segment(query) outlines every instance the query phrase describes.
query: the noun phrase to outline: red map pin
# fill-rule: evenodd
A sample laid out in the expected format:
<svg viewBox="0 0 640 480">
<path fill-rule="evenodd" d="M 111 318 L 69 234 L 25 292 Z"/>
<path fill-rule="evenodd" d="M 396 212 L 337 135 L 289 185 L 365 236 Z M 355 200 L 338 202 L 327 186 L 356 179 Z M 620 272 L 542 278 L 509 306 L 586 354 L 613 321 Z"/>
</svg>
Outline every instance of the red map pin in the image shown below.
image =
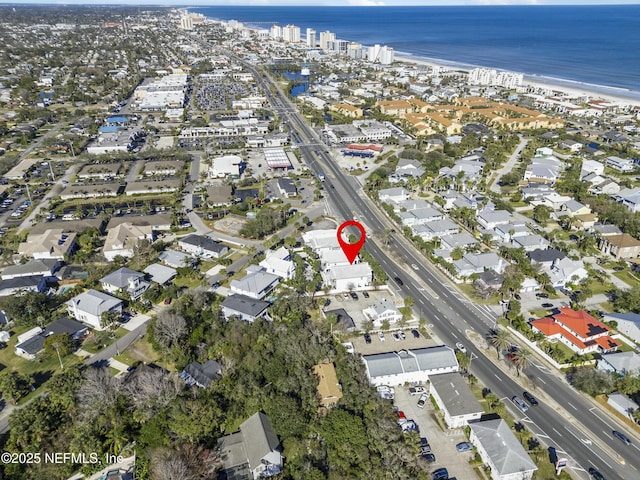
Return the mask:
<svg viewBox="0 0 640 480">
<path fill-rule="evenodd" d="M 352 265 L 358 254 L 364 244 L 366 238 L 365 229 L 361 224 L 354 220 L 349 220 L 340 225 L 337 231 L 337 238 L 341 248 Z M 349 243 L 343 239 L 342 232 L 345 228 L 350 226 L 353 226 L 359 229 L 361 235 L 358 241 L 354 243 Z"/>
</svg>

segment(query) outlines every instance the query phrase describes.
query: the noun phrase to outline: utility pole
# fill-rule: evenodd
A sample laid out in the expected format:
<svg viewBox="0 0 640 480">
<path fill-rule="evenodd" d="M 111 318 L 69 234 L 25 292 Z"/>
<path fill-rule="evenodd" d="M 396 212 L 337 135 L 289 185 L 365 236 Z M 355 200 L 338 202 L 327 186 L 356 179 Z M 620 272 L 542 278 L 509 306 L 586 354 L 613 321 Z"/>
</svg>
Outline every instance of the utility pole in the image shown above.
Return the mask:
<svg viewBox="0 0 640 480">
<path fill-rule="evenodd" d="M 59 345 L 57 342 L 53 344 L 53 345 L 55 349 L 60 362 L 61 370 L 65 369 L 64 368 L 63 363 L 61 359 L 61 357 L 59 353 Z"/>
</svg>

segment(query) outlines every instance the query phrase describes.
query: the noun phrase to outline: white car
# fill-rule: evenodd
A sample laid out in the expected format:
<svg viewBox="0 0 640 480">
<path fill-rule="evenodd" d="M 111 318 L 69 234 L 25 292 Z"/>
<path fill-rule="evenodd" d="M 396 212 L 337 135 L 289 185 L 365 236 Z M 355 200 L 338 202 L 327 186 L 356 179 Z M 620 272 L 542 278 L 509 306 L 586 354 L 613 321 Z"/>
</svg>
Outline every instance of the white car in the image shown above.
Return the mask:
<svg viewBox="0 0 640 480">
<path fill-rule="evenodd" d="M 424 408 L 425 405 L 428 399 L 428 395 L 425 393 L 423 393 L 419 399 L 417 403 L 417 406 L 420 408 Z"/>
<path fill-rule="evenodd" d="M 415 387 L 410 387 L 409 390 L 409 394 L 412 396 L 425 394 L 426 392 L 425 388 L 421 386 L 417 386 Z"/>
<path fill-rule="evenodd" d="M 456 348 L 460 351 L 465 354 L 467 353 L 467 349 L 466 348 L 462 343 L 458 342 L 457 344 L 456 342 Z"/>
<path fill-rule="evenodd" d="M 411 264 L 411 267 L 415 270 L 417 271 L 419 269 L 418 265 L 414 263 L 415 264 Z"/>
<path fill-rule="evenodd" d="M 378 337 L 382 343 L 383 342 L 385 341 L 385 336 L 383 332 L 378 332 Z"/>
</svg>

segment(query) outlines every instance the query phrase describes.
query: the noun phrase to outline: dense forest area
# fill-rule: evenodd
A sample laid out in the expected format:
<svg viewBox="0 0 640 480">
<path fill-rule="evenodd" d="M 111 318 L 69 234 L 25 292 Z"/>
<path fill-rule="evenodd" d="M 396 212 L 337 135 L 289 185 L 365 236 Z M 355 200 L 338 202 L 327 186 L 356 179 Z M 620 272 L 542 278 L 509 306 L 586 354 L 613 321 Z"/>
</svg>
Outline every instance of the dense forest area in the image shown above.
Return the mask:
<svg viewBox="0 0 640 480">
<path fill-rule="evenodd" d="M 362 363 L 343 349 L 332 335 L 330 321 L 319 318 L 311 298 L 293 293 L 278 300 L 272 311 L 274 322 L 258 321 L 251 324 L 236 320 L 225 321 L 220 314 L 220 298 L 208 292 L 197 290 L 186 292 L 169 310 L 158 315 L 149 331 L 149 340 L 175 370 L 143 365 L 125 377 L 113 377 L 107 367 L 73 367 L 55 375 L 48 393 L 38 397 L 19 410 L 10 418 L 10 433 L 3 448 L 11 452 L 75 452 L 131 455 L 135 449 L 137 455 L 136 478 L 166 479 L 171 478 L 196 479 L 215 478 L 214 473 L 221 465 L 216 442 L 221 436 L 236 431 L 241 423 L 258 410 L 269 416 L 284 448 L 285 470 L 278 478 L 307 480 L 357 478 L 422 479 L 427 473 L 417 462 L 418 444 L 415 434 L 403 435 L 397 426 L 389 402 L 381 400 L 368 385 Z M 318 379 L 311 369 L 320 361 L 334 361 L 344 396 L 336 407 L 325 414 L 320 413 L 316 390 Z M 38 478 L 65 479 L 80 467 L 85 474 L 98 469 L 96 465 L 54 465 L 41 463 L 32 465 L 3 465 L 5 477 L 17 480 Z M 203 362 L 214 358 L 224 366 L 224 376 L 207 389 L 187 388 L 177 375 L 186 364 L 195 360 Z"/>
</svg>

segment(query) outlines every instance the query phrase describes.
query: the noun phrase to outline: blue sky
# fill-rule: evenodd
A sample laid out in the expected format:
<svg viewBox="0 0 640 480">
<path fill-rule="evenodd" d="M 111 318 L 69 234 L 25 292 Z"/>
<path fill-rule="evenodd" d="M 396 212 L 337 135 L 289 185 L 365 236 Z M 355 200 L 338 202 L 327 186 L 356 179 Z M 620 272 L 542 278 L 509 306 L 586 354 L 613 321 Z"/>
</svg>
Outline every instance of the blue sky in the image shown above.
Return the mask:
<svg viewBox="0 0 640 480">
<path fill-rule="evenodd" d="M 640 4 L 640 0 L 189 0 L 110 0 L 13 0 L 0 0 L 0 4 L 58 4 L 62 5 L 75 4 L 93 4 L 154 5 L 178 5 L 201 6 L 235 5 L 276 6 L 343 6 L 347 5 L 356 6 L 388 6 L 411 5 L 427 6 L 434 5 L 585 5 L 604 4 L 608 5 L 615 4 Z"/>
</svg>

